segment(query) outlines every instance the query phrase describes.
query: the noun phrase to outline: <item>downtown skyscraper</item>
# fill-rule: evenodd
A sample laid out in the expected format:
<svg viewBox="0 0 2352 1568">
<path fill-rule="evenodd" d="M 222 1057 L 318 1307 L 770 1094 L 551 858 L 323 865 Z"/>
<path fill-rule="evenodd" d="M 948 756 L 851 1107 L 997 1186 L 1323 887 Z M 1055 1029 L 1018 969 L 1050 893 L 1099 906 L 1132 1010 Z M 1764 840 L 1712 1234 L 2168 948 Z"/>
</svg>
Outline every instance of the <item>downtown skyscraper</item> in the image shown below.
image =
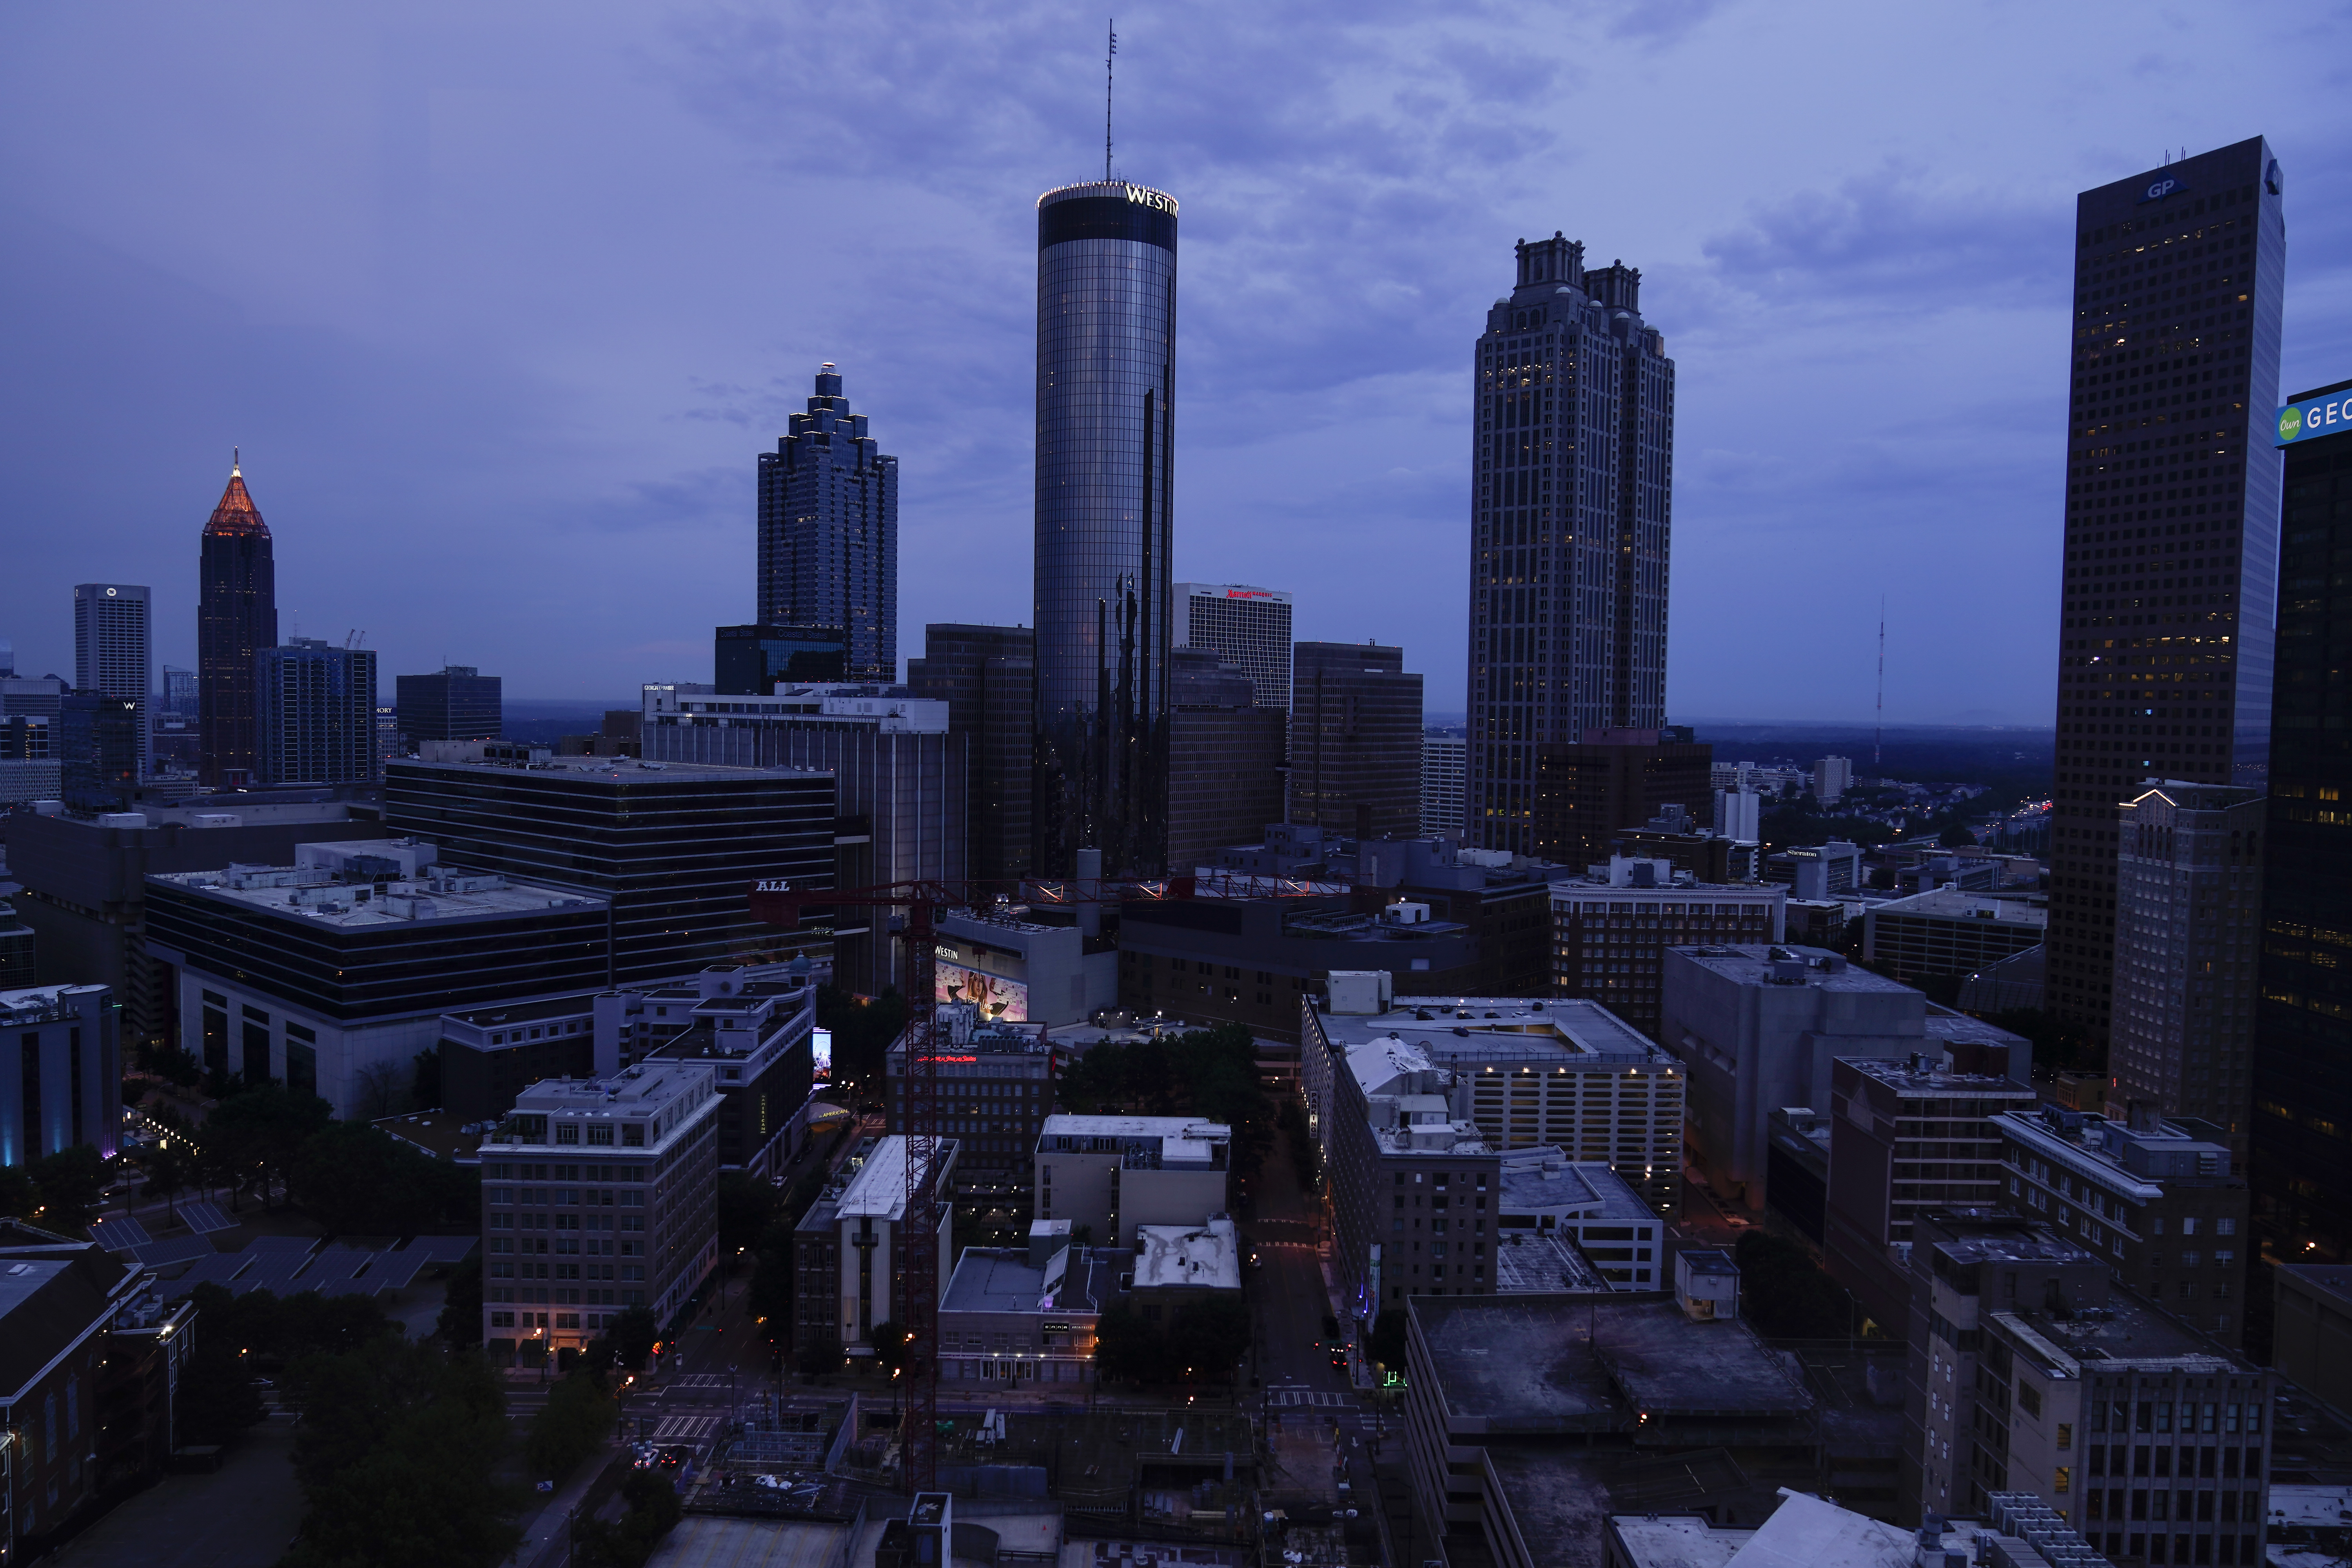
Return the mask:
<svg viewBox="0 0 2352 1568">
<path fill-rule="evenodd" d="M 1664 710 L 1675 374 L 1662 335 L 1639 315 L 1639 272 L 1620 263 L 1587 271 L 1581 245 L 1559 236 L 1517 246 L 1515 290 L 1494 305 L 1476 346 L 1465 843 L 1528 854 L 1535 849 L 1538 747 L 1632 731 L 1654 743 Z"/>
<path fill-rule="evenodd" d="M 897 458 L 881 453 L 864 416 L 852 412 L 835 365 L 821 364 L 804 413 L 793 414 L 775 451 L 759 456 L 758 624 L 837 628 L 847 641 L 845 678 L 859 681 L 894 681 L 898 676 L 897 624 L 898 471 Z"/>
<path fill-rule="evenodd" d="M 76 689 L 136 702 L 139 773 L 143 778 L 152 771 L 152 687 L 153 677 L 149 587 L 120 584 L 83 584 L 75 587 L 75 629 Z"/>
<path fill-rule="evenodd" d="M 2117 872 L 2122 805 L 2147 778 L 2261 787 L 2268 767 L 2281 466 L 2267 428 L 2278 382 L 2284 238 L 2280 174 L 2263 139 L 2254 138 L 2082 193 L 2078 197 L 2046 997 L 2049 1009 L 2105 1046 L 2116 1013 Z M 2242 1064 L 2186 1063 L 2207 1073 L 2211 1098 L 2242 1101 L 2251 1091 Z M 2216 994 L 2208 1005 L 2249 1010 L 2254 999 Z"/>
<path fill-rule="evenodd" d="M 278 643 L 272 538 L 241 477 L 241 466 L 235 462 L 223 495 L 203 531 L 201 544 L 197 687 L 201 783 L 213 789 L 251 784 L 257 764 L 257 655 Z"/>
<path fill-rule="evenodd" d="M 1040 196 L 1034 531 L 1036 735 L 1032 810 L 1034 876 L 1070 876 L 1079 847 L 1099 848 L 1107 875 L 1160 875 L 1167 869 L 1171 655 L 1174 627 L 1171 538 L 1177 202 L 1166 194 L 1116 180 L 1064 186 Z"/>
</svg>

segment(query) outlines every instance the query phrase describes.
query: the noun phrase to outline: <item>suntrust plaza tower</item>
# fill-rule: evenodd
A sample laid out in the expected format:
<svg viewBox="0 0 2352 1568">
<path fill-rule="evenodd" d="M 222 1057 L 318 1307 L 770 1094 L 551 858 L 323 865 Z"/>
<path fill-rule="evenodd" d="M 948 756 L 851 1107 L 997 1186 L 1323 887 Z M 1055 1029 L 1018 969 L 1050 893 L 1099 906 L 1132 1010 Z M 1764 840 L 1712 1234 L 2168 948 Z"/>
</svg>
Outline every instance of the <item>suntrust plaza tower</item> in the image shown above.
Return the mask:
<svg viewBox="0 0 2352 1568">
<path fill-rule="evenodd" d="M 1034 564 L 1035 664 L 1034 871 L 1043 876 L 1072 875 L 1078 848 L 1099 848 L 1107 875 L 1164 873 L 1168 820 L 1169 668 L 1173 622 L 1171 543 L 1177 203 L 1171 195 L 1122 181 L 1066 185 L 1040 196 Z"/>
</svg>

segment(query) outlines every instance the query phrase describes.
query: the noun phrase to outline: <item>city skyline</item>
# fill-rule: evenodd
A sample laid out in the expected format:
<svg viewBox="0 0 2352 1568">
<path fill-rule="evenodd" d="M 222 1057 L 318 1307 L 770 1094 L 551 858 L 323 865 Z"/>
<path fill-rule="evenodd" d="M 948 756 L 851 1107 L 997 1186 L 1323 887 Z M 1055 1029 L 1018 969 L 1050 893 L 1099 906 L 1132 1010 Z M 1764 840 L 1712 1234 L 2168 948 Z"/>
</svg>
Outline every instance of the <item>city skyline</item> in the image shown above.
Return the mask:
<svg viewBox="0 0 2352 1568">
<path fill-rule="evenodd" d="M 1339 164 L 1313 112 L 1231 120 L 1218 60 L 1273 57 L 1292 20 L 1129 31 L 1118 172 L 1183 192 L 1192 223 L 1185 341 L 1202 379 L 1182 447 L 1177 576 L 1293 584 L 1301 638 L 1402 641 L 1427 672 L 1433 710 L 1461 709 L 1464 518 L 1461 334 L 1490 300 L 1493 246 L 1562 221 L 1635 256 L 1683 374 L 1670 716 L 1860 717 L 1868 710 L 1875 596 L 1890 593 L 1889 719 L 2049 721 L 2048 658 L 2021 645 L 2058 619 L 2050 440 L 2062 378 L 2051 327 L 2067 310 L 2066 200 L 2157 161 L 2165 142 L 2205 148 L 2266 132 L 2307 199 L 2288 279 L 2284 383 L 2331 383 L 2352 342 L 2336 318 L 2334 106 L 2309 76 L 2333 26 L 2168 26 L 2147 44 L 2135 82 L 2197 79 L 2196 110 L 2145 105 L 2141 87 L 2091 86 L 2071 108 L 2051 64 L 2029 61 L 2013 127 L 1987 141 L 1975 106 L 1927 83 L 1870 145 L 1756 151 L 1719 134 L 1749 100 L 1709 103 L 1759 23 L 1733 7 L 1673 24 L 1630 11 L 1533 39 L 1509 69 L 1475 26 L 1452 52 L 1424 27 L 1375 16 L 1304 94 L 1319 112 L 1427 67 L 1433 108 L 1360 110 L 1365 145 Z M 195 132 L 210 163 L 242 166 L 237 221 L 266 243 L 234 249 L 101 136 L 65 152 L 58 174 L 16 170 L 35 240 L 10 265 L 20 289 L 56 299 L 34 349 L 68 369 L 16 424 L 38 511 L 72 521 L 26 542 L 0 607 L 25 668 L 65 668 L 70 584 L 121 574 L 156 585 L 158 658 L 190 663 L 193 606 L 164 527 L 239 439 L 304 542 L 281 590 L 290 634 L 370 626 L 387 669 L 433 669 L 453 656 L 507 671 L 516 696 L 625 700 L 639 680 L 700 676 L 709 626 L 740 619 L 752 501 L 741 446 L 772 442 L 815 360 L 840 363 L 908 468 L 903 622 L 1023 620 L 1031 460 L 1024 220 L 1034 192 L 1090 155 L 1092 39 L 1031 16 L 992 42 L 947 28 L 913 68 L 937 72 L 942 104 L 999 106 L 964 146 L 917 145 L 861 94 L 816 129 L 831 174 L 773 168 L 753 70 L 777 43 L 759 24 L 709 19 L 650 39 L 662 68 L 614 100 L 613 120 L 646 136 L 688 244 L 625 245 L 536 298 L 545 244 L 489 206 L 533 178 L 521 209 L 556 237 L 593 207 L 582 179 L 653 193 L 641 164 L 548 147 L 504 110 L 536 93 L 568 124 L 574 83 L 599 82 L 646 36 L 619 16 L 593 17 L 560 70 L 535 75 L 518 35 L 477 22 L 478 74 L 357 110 L 311 104 L 328 128 L 380 149 L 384 175 L 298 232 L 292 205 L 315 182 L 306 153 L 257 158 L 240 121 Z M 1520 119 L 1569 94 L 1630 90 L 1563 63 L 1583 43 L 1667 91 L 1637 179 L 1617 132 L 1566 161 L 1548 132 L 1510 144 Z M 236 17 L 213 39 L 161 17 L 121 76 L 153 90 L 213 50 L 302 48 L 392 76 L 417 63 L 404 34 L 246 37 Z M 1977 41 L 1924 21 L 1911 34 L 1848 38 L 1832 58 L 1865 110 L 1892 103 L 1867 68 L 1931 46 L 1964 78 Z M 827 236 L 821 258 L 776 260 L 749 192 L 800 192 Z M 1026 50 L 1016 112 L 971 74 Z M 706 304 L 665 286 L 686 250 L 713 257 Z M 131 465 L 96 462 L 97 436 L 130 419 L 145 432 Z M 2054 60 L 2108 24 L 2092 14 L 2046 20 Z M 610 321 L 569 345 L 549 334 L 578 314 L 585 284 Z M 1748 654 L 1787 608 L 1829 605 L 1777 638 L 1773 668 Z M 16 114 L 50 114 L 66 143 L 77 117 L 32 82 Z M 69 62 L 100 42 L 61 21 L 41 47 Z M 1831 24 L 1801 11 L 1789 21 L 1790 62 Z M 544 609 L 499 592 L 521 570 L 545 575 Z M 412 232 L 468 237 L 421 269 Z M 613 634 L 583 650 L 555 634 L 586 615 Z M 369 387 L 343 408 L 309 393 L 320 380 Z M 860 60 L 881 41 L 854 31 L 830 45 Z M 98 213 L 65 179 L 121 195 Z"/>
</svg>

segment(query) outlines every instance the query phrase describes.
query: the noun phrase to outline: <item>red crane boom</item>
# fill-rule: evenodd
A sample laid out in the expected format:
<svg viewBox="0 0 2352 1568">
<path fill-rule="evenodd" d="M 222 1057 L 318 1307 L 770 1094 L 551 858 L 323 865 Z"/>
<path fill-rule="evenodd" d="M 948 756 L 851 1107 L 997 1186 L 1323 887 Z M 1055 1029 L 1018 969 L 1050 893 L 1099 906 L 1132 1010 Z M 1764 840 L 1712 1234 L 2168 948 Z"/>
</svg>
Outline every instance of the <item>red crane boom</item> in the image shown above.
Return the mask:
<svg viewBox="0 0 2352 1568">
<path fill-rule="evenodd" d="M 1207 880 L 1188 877 L 1155 881 L 1004 881 L 961 879 L 914 881 L 846 889 L 797 887 L 788 879 L 756 881 L 749 891 L 752 917 L 786 929 L 796 928 L 808 909 L 904 908 L 903 951 L 906 1064 L 901 1126 L 907 1142 L 905 1219 L 899 1233 L 904 1258 L 898 1315 L 907 1333 L 908 1392 L 901 1434 L 904 1477 L 909 1494 L 937 1489 L 938 1310 L 939 1291 L 937 1236 L 942 1206 L 937 1166 L 940 1137 L 936 1050 L 932 1047 L 936 1018 L 936 917 L 940 909 L 991 908 L 1001 902 L 1070 906 L 1197 898 L 1303 898 L 1345 894 L 1343 886 L 1295 879 L 1221 874 Z"/>
</svg>

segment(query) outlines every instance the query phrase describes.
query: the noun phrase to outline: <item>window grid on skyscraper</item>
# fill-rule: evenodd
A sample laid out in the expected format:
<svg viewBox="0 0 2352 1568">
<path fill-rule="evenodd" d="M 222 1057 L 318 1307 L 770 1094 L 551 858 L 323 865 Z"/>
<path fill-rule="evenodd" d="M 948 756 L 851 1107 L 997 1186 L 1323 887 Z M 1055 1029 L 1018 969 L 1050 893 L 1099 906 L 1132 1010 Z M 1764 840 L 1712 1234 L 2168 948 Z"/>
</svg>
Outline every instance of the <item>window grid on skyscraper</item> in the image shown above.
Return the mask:
<svg viewBox="0 0 2352 1568">
<path fill-rule="evenodd" d="M 1622 264 L 1586 271 L 1580 242 L 1552 239 L 1518 245 L 1516 289 L 1492 308 L 1476 352 L 1467 804 L 1469 841 L 1485 847 L 1533 851 L 1537 745 L 1580 739 L 1591 730 L 1656 730 L 1664 721 L 1675 372 L 1661 336 L 1638 315 L 1639 272 Z"/>
<path fill-rule="evenodd" d="M 2047 981 L 2048 1006 L 2105 1045 L 2113 1012 L 2119 803 L 2147 778 L 2250 786 L 2262 784 L 2269 746 L 2272 647 L 2280 489 L 2280 463 L 2263 430 L 2277 386 L 2284 244 L 2277 168 L 2258 137 L 2081 194 L 2078 204 Z"/>
<path fill-rule="evenodd" d="M 898 488 L 897 458 L 880 453 L 864 415 L 853 414 L 835 365 L 821 366 L 804 412 L 792 415 L 775 452 L 759 456 L 758 616 L 760 624 L 840 627 L 847 637 L 846 675 L 850 679 L 888 681 L 897 679 L 896 611 Z"/>
</svg>

